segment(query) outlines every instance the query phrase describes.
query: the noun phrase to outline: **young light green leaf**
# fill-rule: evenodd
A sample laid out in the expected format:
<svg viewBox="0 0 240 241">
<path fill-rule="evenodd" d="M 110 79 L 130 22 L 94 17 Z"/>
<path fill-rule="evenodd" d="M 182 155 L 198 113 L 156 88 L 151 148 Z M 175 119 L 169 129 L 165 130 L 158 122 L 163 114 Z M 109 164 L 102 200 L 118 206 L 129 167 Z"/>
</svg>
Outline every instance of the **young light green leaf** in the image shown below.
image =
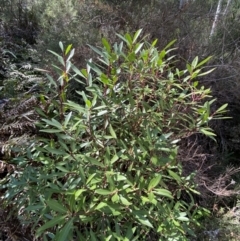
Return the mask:
<svg viewBox="0 0 240 241">
<path fill-rule="evenodd" d="M 203 65 L 207 62 L 213 57 L 211 56 L 207 57 L 207 58 L 203 60 L 199 63 L 198 64 L 196 67 L 198 68 Z"/>
<path fill-rule="evenodd" d="M 132 44 L 133 43 L 131 35 L 128 33 L 127 32 L 124 36 L 128 41 L 132 46 Z"/>
<path fill-rule="evenodd" d="M 117 172 L 116 179 L 114 180 L 118 181 L 122 181 L 127 179 L 125 176 L 118 173 Z"/>
<path fill-rule="evenodd" d="M 102 38 L 102 43 L 103 45 L 106 49 L 109 54 L 111 51 L 111 46 L 107 40 L 106 38 Z"/>
<path fill-rule="evenodd" d="M 161 179 L 161 175 L 159 173 L 158 176 L 157 176 L 152 179 L 151 180 L 148 186 L 148 191 L 152 190 L 152 189 L 158 185 Z"/>
<path fill-rule="evenodd" d="M 117 139 L 117 137 L 115 131 L 114 132 L 113 128 L 111 124 L 109 124 L 109 128 L 110 134 L 111 134 L 113 138 Z"/>
<path fill-rule="evenodd" d="M 177 220 L 187 222 L 189 221 L 189 218 L 181 216 L 177 218 Z"/>
<path fill-rule="evenodd" d="M 119 196 L 116 192 L 112 197 L 111 199 L 113 203 L 117 202 L 118 204 L 119 200 Z"/>
<path fill-rule="evenodd" d="M 104 202 L 100 202 L 97 206 L 96 208 L 95 206 L 95 210 L 99 210 L 104 207 L 109 206 Z"/>
<path fill-rule="evenodd" d="M 126 198 L 120 195 L 120 201 L 121 201 L 123 205 L 128 206 L 132 204 L 132 203 L 127 200 Z"/>
<path fill-rule="evenodd" d="M 216 134 L 210 131 L 205 128 L 201 128 L 200 131 L 202 133 L 206 135 L 207 136 L 216 136 Z"/>
<path fill-rule="evenodd" d="M 65 51 L 65 55 L 68 55 L 69 52 L 72 48 L 72 44 L 68 45 Z"/>
<path fill-rule="evenodd" d="M 75 200 L 77 200 L 80 195 L 87 190 L 85 189 L 78 189 L 75 193 Z"/>
<path fill-rule="evenodd" d="M 164 189 L 155 189 L 154 188 L 153 193 L 158 195 L 167 197 L 171 199 L 173 199 L 172 193 L 168 190 Z"/>
<path fill-rule="evenodd" d="M 95 193 L 102 195 L 109 195 L 113 192 L 105 189 L 97 189 L 96 188 Z"/>
<path fill-rule="evenodd" d="M 220 113 L 224 111 L 225 112 L 228 105 L 227 103 L 223 105 L 215 111 L 217 112 L 215 113 Z"/>
<path fill-rule="evenodd" d="M 144 43 L 139 43 L 141 44 L 137 44 L 135 49 L 134 52 L 136 54 L 140 51 Z"/>
<path fill-rule="evenodd" d="M 92 104 L 90 100 L 88 99 L 86 99 L 85 102 L 87 107 L 90 108 L 92 107 Z"/>
<path fill-rule="evenodd" d="M 89 184 L 90 182 L 94 177 L 94 175 L 95 177 L 97 173 L 92 173 L 94 174 L 90 175 L 91 176 L 87 179 L 86 184 Z"/>
<path fill-rule="evenodd" d="M 198 57 L 196 56 L 192 62 L 191 66 L 192 66 L 193 69 L 195 69 L 197 65 L 198 61 Z"/>
<path fill-rule="evenodd" d="M 116 154 L 112 157 L 111 162 L 111 164 L 115 163 L 119 158 L 120 157 Z"/>
<path fill-rule="evenodd" d="M 203 73 L 198 74 L 198 77 L 206 75 L 214 71 L 216 69 L 214 68 L 212 69 L 210 69 L 210 70 Z"/>
<path fill-rule="evenodd" d="M 200 131 L 201 133 L 207 136 L 212 139 L 212 140 L 216 142 L 216 140 L 214 136 L 217 136 L 212 132 L 205 129 L 207 128 L 201 128 Z"/>
<path fill-rule="evenodd" d="M 138 29 L 134 35 L 132 42 L 133 43 L 135 43 L 142 31 L 142 29 L 139 29 L 139 31 Z"/>
<path fill-rule="evenodd" d="M 173 40 L 168 44 L 167 45 L 164 49 L 164 50 L 169 49 L 169 47 L 173 45 L 177 40 L 175 40 L 177 39 Z"/>
</svg>

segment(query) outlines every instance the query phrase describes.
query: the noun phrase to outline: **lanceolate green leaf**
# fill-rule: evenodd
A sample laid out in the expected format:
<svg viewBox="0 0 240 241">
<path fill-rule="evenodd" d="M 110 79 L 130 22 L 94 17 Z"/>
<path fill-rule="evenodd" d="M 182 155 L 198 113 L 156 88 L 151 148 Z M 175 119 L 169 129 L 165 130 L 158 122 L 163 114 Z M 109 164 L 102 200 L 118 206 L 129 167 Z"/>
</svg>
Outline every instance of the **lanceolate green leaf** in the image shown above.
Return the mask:
<svg viewBox="0 0 240 241">
<path fill-rule="evenodd" d="M 56 127 L 59 129 L 62 129 L 63 125 L 62 127 L 61 123 L 56 120 L 52 118 L 51 120 L 45 119 L 41 119 L 48 124 L 48 125 Z"/>
<path fill-rule="evenodd" d="M 36 232 L 38 238 L 42 233 L 42 232 L 49 228 L 57 226 L 62 224 L 64 220 L 65 220 L 67 216 L 66 215 L 64 216 L 58 216 L 54 218 L 50 221 L 46 223 L 42 226 L 39 228 L 38 228 Z"/>
<path fill-rule="evenodd" d="M 198 68 L 208 62 L 212 57 L 213 56 L 211 56 L 207 57 L 207 58 L 203 60 L 199 63 L 198 64 L 196 67 Z"/>
<path fill-rule="evenodd" d="M 90 164 L 95 165 L 100 167 L 104 167 L 104 164 L 100 162 L 96 159 L 85 155 L 82 156 L 84 160 Z"/>
<path fill-rule="evenodd" d="M 175 180 L 176 180 L 179 185 L 181 182 L 181 178 L 177 173 L 170 170 L 168 170 L 169 175 Z"/>
<path fill-rule="evenodd" d="M 102 38 L 102 42 L 108 53 L 110 53 L 111 49 L 111 47 L 109 43 L 106 38 Z"/>
<path fill-rule="evenodd" d="M 113 138 L 117 138 L 116 134 L 111 124 L 109 124 L 109 128 L 110 134 L 111 134 Z"/>
<path fill-rule="evenodd" d="M 211 131 L 209 131 L 209 130 L 205 128 L 201 128 L 200 131 L 202 133 L 206 135 L 207 136 L 216 136 L 216 134 Z"/>
<path fill-rule="evenodd" d="M 112 193 L 113 192 L 105 189 L 97 189 L 96 188 L 95 193 L 102 195 L 108 195 Z"/>
<path fill-rule="evenodd" d="M 154 188 L 158 185 L 161 179 L 161 175 L 159 173 L 157 176 L 152 179 L 151 180 L 148 186 L 148 191 L 149 191 Z"/>
<path fill-rule="evenodd" d="M 148 218 L 135 212 L 133 214 L 138 221 L 144 225 L 149 227 L 152 228 L 153 228 L 153 226 L 148 219 Z"/>
<path fill-rule="evenodd" d="M 73 224 L 74 218 L 71 218 L 64 226 L 59 233 L 58 236 L 57 240 L 60 241 L 65 241 L 69 239 L 70 238 L 69 234 L 70 232 L 73 228 Z"/>
<path fill-rule="evenodd" d="M 124 197 L 120 195 L 120 200 L 124 206 L 125 205 L 128 206 L 132 204 L 131 202 L 130 202 Z"/>
<path fill-rule="evenodd" d="M 154 189 L 153 193 L 157 195 L 158 195 L 170 198 L 171 199 L 173 199 L 172 193 L 169 191 L 165 189 Z"/>
<path fill-rule="evenodd" d="M 142 31 L 142 29 L 140 29 L 137 31 L 136 32 L 134 35 L 132 42 L 134 44 L 136 42 Z"/>
<path fill-rule="evenodd" d="M 68 54 L 72 48 L 72 44 L 68 45 L 65 51 L 65 55 L 69 55 Z M 62 51 L 63 51 L 63 50 L 62 49 Z"/>
<path fill-rule="evenodd" d="M 63 53 L 64 49 L 63 44 L 60 40 L 59 45 L 59 46 Z"/>
<path fill-rule="evenodd" d="M 227 103 L 223 105 L 215 111 L 217 112 L 215 113 L 222 113 L 224 111 L 225 112 L 226 111 L 226 107 L 229 105 Z"/>
<path fill-rule="evenodd" d="M 198 63 L 198 57 L 195 57 L 193 61 L 192 60 L 192 65 L 193 69 L 195 69 Z"/>
<path fill-rule="evenodd" d="M 72 112 L 69 112 L 67 116 L 65 117 L 64 126 L 65 128 L 67 126 L 72 115 Z"/>
<path fill-rule="evenodd" d="M 57 201 L 52 199 L 48 199 L 50 200 L 46 200 L 46 204 L 53 210 L 63 214 L 68 212 L 67 208 L 65 207 Z"/>
</svg>

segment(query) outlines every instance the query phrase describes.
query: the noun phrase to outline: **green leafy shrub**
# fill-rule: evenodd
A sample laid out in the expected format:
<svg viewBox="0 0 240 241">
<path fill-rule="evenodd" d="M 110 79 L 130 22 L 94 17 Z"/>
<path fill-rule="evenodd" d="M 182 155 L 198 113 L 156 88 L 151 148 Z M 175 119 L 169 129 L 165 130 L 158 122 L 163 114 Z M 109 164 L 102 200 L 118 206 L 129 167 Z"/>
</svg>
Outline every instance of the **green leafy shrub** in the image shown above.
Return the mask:
<svg viewBox="0 0 240 241">
<path fill-rule="evenodd" d="M 211 114 L 212 99 L 202 102 L 211 94 L 209 89 L 199 88 L 196 78 L 209 72 L 202 72 L 201 66 L 209 60 L 206 59 L 199 63 L 197 58 L 183 70 L 174 69 L 172 57 L 170 48 L 174 41 L 161 51 L 155 47 L 157 40 L 150 44 L 139 39 L 141 29 L 133 35 L 127 34 L 118 36 L 122 41 L 111 46 L 105 38 L 102 39 L 103 48 L 90 47 L 99 55 L 97 61 L 89 60 L 86 69 L 78 69 L 70 62 L 75 52 L 70 44 L 65 50 L 60 41 L 62 56 L 52 52 L 58 58 L 60 65 L 55 67 L 59 77 L 56 81 L 48 75 L 53 97 L 41 96 L 42 107 L 37 110 L 43 116 L 39 124 L 42 133 L 28 149 L 26 155 L 13 159 L 18 166 L 17 172 L 11 175 L 6 185 L 5 200 L 21 211 L 18 215 L 24 225 L 32 225 L 33 234 L 46 240 L 186 240 L 194 234 L 194 228 L 199 218 L 207 214 L 206 210 L 196 205 L 192 194 L 198 194 L 193 178 L 194 174 L 187 176 L 183 176 L 180 163 L 177 162 L 178 143 L 182 138 L 199 132 L 215 138 L 207 123 L 212 119 L 221 117 L 225 110 L 226 104 Z M 86 86 L 84 91 L 77 91 L 84 104 L 80 105 L 65 98 L 69 82 L 74 79 Z"/>
</svg>

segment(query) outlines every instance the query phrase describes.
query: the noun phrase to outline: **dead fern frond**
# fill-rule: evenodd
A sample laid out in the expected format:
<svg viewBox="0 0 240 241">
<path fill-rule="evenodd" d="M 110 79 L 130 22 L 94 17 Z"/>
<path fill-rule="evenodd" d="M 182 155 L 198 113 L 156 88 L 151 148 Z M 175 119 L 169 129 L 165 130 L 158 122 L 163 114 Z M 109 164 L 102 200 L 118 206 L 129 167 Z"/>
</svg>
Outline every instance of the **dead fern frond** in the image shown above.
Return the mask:
<svg viewBox="0 0 240 241">
<path fill-rule="evenodd" d="M 208 190 L 212 193 L 220 197 L 231 197 L 229 196 L 240 194 L 240 190 L 234 190 L 233 188 L 235 184 L 235 182 L 232 178 L 233 175 L 240 172 L 240 168 L 228 167 L 225 172 L 218 177 L 212 180 L 209 178 L 202 180 L 202 182 L 207 190 Z"/>
<path fill-rule="evenodd" d="M 31 137 L 36 133 L 36 128 L 35 124 L 38 118 L 38 114 L 36 112 L 34 108 L 39 105 L 36 96 L 29 97 L 31 98 L 24 99 L 18 104 L 14 101 L 10 101 L 6 104 L 4 106 L 0 111 L 1 118 L 0 121 L 0 149 L 3 155 L 11 156 L 11 150 L 18 150 L 20 154 L 22 148 L 28 144 Z"/>
</svg>

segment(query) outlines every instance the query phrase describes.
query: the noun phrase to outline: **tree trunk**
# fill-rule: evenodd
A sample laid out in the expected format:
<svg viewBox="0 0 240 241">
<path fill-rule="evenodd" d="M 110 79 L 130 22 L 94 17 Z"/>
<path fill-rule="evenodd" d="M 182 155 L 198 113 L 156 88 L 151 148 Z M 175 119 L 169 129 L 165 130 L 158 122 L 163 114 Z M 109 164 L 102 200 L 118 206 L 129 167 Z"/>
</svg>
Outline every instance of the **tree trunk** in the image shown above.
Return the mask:
<svg viewBox="0 0 240 241">
<path fill-rule="evenodd" d="M 230 4 L 231 2 L 231 0 L 228 0 L 227 3 L 227 4 L 224 11 L 223 15 L 226 15 L 227 12 Z"/>
<path fill-rule="evenodd" d="M 222 0 L 219 0 L 218 3 L 217 9 L 215 15 L 211 30 L 210 34 L 210 38 L 212 37 L 216 29 L 218 20 L 219 18 L 219 14 L 220 16 L 221 10 Z"/>
</svg>

